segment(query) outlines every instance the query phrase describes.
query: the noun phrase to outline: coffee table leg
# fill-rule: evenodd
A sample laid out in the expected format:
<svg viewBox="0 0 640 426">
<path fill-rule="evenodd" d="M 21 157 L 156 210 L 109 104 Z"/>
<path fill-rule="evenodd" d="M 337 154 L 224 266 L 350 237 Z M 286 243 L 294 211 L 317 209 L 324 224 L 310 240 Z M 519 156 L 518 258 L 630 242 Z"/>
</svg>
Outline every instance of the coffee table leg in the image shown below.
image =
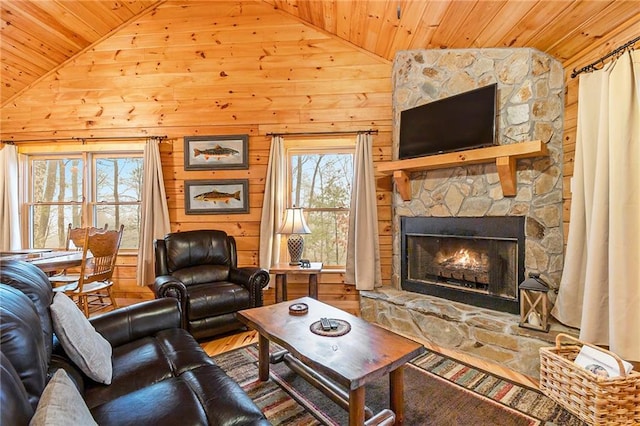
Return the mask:
<svg viewBox="0 0 640 426">
<path fill-rule="evenodd" d="M 365 388 L 366 387 L 362 386 L 349 392 L 349 426 L 363 426 L 365 419 Z"/>
<path fill-rule="evenodd" d="M 263 335 L 259 335 L 259 379 L 262 381 L 267 381 L 269 378 L 269 340 L 265 337 Z"/>
<path fill-rule="evenodd" d="M 401 366 L 390 372 L 389 380 L 390 388 L 390 408 L 395 413 L 396 417 L 395 425 L 399 425 L 403 424 L 404 418 L 404 397 L 403 399 L 404 384 L 403 380 L 404 366 Z"/>
</svg>

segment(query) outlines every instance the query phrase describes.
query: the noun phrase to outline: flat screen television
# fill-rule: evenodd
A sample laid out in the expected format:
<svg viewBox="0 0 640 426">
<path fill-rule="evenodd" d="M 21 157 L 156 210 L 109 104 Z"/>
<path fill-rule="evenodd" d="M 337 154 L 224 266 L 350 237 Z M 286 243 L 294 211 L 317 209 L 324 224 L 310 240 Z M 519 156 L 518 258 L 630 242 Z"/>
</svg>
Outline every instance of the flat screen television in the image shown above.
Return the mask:
<svg viewBox="0 0 640 426">
<path fill-rule="evenodd" d="M 421 105 L 401 112 L 399 147 L 399 158 L 404 159 L 496 145 L 496 110 L 497 84 L 490 85 Z"/>
</svg>

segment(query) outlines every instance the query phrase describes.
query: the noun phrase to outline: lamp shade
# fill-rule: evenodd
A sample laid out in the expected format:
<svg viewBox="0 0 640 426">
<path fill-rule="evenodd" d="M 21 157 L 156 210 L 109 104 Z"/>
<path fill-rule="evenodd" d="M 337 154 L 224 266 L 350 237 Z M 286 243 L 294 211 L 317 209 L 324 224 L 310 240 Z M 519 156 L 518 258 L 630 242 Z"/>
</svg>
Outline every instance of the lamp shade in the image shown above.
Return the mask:
<svg viewBox="0 0 640 426">
<path fill-rule="evenodd" d="M 287 208 L 285 214 L 285 219 L 278 232 L 280 234 L 310 234 L 311 232 L 306 223 L 303 215 L 302 208 L 297 208 Z"/>
</svg>

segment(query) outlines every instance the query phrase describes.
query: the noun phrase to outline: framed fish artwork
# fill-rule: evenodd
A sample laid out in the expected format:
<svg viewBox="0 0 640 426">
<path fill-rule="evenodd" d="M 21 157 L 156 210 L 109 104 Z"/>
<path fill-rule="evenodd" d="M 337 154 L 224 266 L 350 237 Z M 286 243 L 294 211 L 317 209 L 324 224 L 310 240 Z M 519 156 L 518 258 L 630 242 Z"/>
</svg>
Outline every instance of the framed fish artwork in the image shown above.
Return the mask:
<svg viewBox="0 0 640 426">
<path fill-rule="evenodd" d="M 249 195 L 248 188 L 248 179 L 233 179 L 229 180 L 197 180 L 185 181 L 185 214 L 224 214 L 249 213 L 249 206 L 248 199 Z"/>
<path fill-rule="evenodd" d="M 222 136 L 184 136 L 184 170 L 206 170 L 229 169 L 248 169 L 248 135 L 226 135 Z"/>
</svg>

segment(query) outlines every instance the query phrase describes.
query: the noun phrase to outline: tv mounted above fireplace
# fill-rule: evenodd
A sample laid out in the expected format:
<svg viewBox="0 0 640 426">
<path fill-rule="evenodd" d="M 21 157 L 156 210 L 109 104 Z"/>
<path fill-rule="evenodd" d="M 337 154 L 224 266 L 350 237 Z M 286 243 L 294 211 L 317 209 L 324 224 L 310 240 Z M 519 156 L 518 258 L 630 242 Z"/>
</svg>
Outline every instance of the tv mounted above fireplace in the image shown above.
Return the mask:
<svg viewBox="0 0 640 426">
<path fill-rule="evenodd" d="M 404 159 L 482 147 L 497 145 L 496 134 L 496 113 L 497 83 L 438 100 L 406 110 L 401 112 L 399 144 L 399 159 Z"/>
</svg>

